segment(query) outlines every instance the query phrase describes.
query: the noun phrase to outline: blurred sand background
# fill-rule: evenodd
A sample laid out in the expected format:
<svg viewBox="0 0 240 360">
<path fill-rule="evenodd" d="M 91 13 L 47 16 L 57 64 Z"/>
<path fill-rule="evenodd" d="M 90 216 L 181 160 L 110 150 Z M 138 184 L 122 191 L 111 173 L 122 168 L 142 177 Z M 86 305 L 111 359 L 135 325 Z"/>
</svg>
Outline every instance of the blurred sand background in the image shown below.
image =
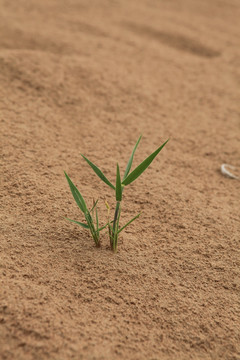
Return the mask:
<svg viewBox="0 0 240 360">
<path fill-rule="evenodd" d="M 240 168 L 240 2 L 236 0 L 128 0 L 76 0 L 8 1 L 0 0 L 0 97 L 1 153 L 0 330 L 0 360 L 82 360 L 104 360 L 125 359 L 137 360 L 240 359 L 240 231 L 239 218 L 240 182 L 223 176 L 220 172 L 221 163 L 229 163 Z M 103 170 L 110 180 L 114 181 L 117 160 L 123 170 L 137 139 L 142 132 L 143 137 L 134 160 L 134 167 L 169 137 L 170 141 L 145 173 L 124 192 L 122 217 L 124 222 L 142 210 L 142 216 L 120 235 L 118 253 L 114 256 L 109 250 L 107 234 L 102 236 L 102 249 L 96 249 L 87 231 L 64 220 L 65 216 L 81 221 L 82 215 L 73 200 L 63 173 L 65 169 L 90 204 L 98 197 L 102 222 L 106 221 L 105 198 L 113 207 L 114 194 L 96 176 L 80 156 L 81 151 Z"/>
</svg>

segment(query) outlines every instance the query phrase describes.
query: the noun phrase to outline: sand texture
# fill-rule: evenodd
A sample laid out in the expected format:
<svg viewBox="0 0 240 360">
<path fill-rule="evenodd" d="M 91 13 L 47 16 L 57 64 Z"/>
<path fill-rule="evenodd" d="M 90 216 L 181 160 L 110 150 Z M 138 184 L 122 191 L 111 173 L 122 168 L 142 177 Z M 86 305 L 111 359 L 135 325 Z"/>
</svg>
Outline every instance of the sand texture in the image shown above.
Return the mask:
<svg viewBox="0 0 240 360">
<path fill-rule="evenodd" d="M 240 360 L 240 181 L 221 175 L 220 166 L 225 163 L 240 167 L 240 0 L 41 0 L 0 1 L 0 126 L 1 136 L 0 325 L 0 360 L 7 360 L 236 360 Z M 110 252 L 107 232 L 102 232 L 100 249 L 96 248 L 87 230 L 65 220 L 66 216 L 80 221 L 84 219 L 73 199 L 63 172 L 67 172 L 84 196 L 89 207 L 98 197 L 101 224 L 105 223 L 107 216 L 104 200 L 108 200 L 113 214 L 115 192 L 101 182 L 81 156 L 81 152 L 99 166 L 114 184 L 117 161 L 123 173 L 134 145 L 140 134 L 144 134 L 134 158 L 133 168 L 170 137 L 169 142 L 143 175 L 125 189 L 122 207 L 122 224 L 142 210 L 142 216 L 120 234 L 118 254 Z"/>
</svg>

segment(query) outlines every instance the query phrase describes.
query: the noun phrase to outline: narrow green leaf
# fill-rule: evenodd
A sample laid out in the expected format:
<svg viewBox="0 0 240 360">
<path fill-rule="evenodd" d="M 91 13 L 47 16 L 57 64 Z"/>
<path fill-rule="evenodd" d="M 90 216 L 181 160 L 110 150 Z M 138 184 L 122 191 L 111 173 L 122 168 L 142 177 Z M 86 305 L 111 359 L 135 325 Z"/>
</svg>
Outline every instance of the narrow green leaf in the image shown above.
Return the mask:
<svg viewBox="0 0 240 360">
<path fill-rule="evenodd" d="M 128 162 L 124 175 L 123 180 L 126 178 L 129 173 L 130 170 L 132 165 L 134 154 L 140 141 L 142 137 L 142 135 L 140 135 L 139 139 L 137 141 L 136 145 L 135 145 L 131 155 Z"/>
<path fill-rule="evenodd" d="M 116 201 L 121 201 L 122 199 L 122 187 L 120 175 L 119 165 L 117 163 L 117 168 L 116 183 Z"/>
<path fill-rule="evenodd" d="M 89 229 L 89 226 L 87 224 L 83 223 L 73 220 L 70 219 L 65 217 L 65 219 L 69 221 L 77 224 L 83 227 L 84 228 Z"/>
<path fill-rule="evenodd" d="M 133 218 L 121 228 L 118 232 L 118 234 L 125 228 L 130 224 L 142 214 L 140 213 Z"/>
<path fill-rule="evenodd" d="M 92 206 L 91 210 L 89 210 L 90 213 L 93 212 L 93 211 L 96 206 L 98 202 L 98 201 L 97 199 L 94 203 L 93 201 L 93 208 Z"/>
<path fill-rule="evenodd" d="M 126 186 L 127 185 L 131 183 L 139 177 L 147 168 L 158 154 L 166 144 L 169 140 L 169 139 L 163 144 L 154 152 L 147 158 L 138 166 L 122 181 L 122 184 Z"/>
<path fill-rule="evenodd" d="M 107 224 L 103 226 L 98 229 L 99 232 L 104 229 L 110 224 L 108 222 Z"/>
<path fill-rule="evenodd" d="M 97 206 L 96 208 L 96 213 L 95 211 L 96 219 L 96 224 L 97 232 L 99 235 L 99 222 L 98 215 Z"/>
<path fill-rule="evenodd" d="M 78 206 L 83 213 L 85 213 L 87 211 L 87 207 L 85 202 L 82 196 L 76 186 L 74 185 L 69 177 L 66 172 L 64 172 L 69 185 L 70 189 L 75 200 Z"/>
<path fill-rule="evenodd" d="M 81 153 L 81 155 L 90 166 L 103 182 L 104 182 L 113 189 L 115 190 L 115 188 L 113 184 L 107 179 L 100 169 L 89 160 L 83 155 Z"/>
</svg>

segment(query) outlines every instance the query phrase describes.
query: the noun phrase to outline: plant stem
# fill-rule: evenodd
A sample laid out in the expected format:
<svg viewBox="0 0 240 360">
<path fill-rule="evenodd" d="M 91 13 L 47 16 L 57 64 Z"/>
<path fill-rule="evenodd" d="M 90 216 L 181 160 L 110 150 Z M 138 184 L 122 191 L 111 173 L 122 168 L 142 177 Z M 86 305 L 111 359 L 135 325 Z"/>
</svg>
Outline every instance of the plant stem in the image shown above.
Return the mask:
<svg viewBox="0 0 240 360">
<path fill-rule="evenodd" d="M 97 247 L 100 247 L 99 235 L 97 231 L 95 229 L 91 214 L 90 213 L 88 210 L 85 214 L 85 217 L 87 222 L 92 236 L 94 240 Z"/>
<path fill-rule="evenodd" d="M 116 204 L 114 217 L 113 224 L 113 228 L 112 241 L 111 246 L 113 251 L 116 252 L 117 250 L 118 231 L 119 218 L 120 212 L 120 202 L 119 200 Z"/>
</svg>

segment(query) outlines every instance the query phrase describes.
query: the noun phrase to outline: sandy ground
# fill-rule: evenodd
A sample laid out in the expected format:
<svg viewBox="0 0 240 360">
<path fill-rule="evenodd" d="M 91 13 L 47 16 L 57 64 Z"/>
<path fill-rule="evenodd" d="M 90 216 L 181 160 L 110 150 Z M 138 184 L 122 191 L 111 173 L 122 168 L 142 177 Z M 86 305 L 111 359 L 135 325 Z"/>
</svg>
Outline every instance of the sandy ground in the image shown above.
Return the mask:
<svg viewBox="0 0 240 360">
<path fill-rule="evenodd" d="M 0 0 L 0 106 L 1 140 L 0 355 L 1 360 L 68 360 L 108 360 L 121 359 L 144 360 L 187 359 L 240 360 L 240 231 L 239 218 L 240 182 L 223 176 L 219 170 L 222 162 L 240 167 L 240 0 L 114 0 L 74 0 L 10 1 Z M 168 138 L 169 142 L 145 173 L 125 190 L 123 204 L 123 222 L 143 210 L 142 216 L 120 235 L 118 252 L 115 256 L 109 249 L 107 233 L 102 233 L 102 247 L 97 249 L 87 231 L 62 219 L 66 216 L 82 221 L 83 217 L 73 200 L 63 173 L 65 169 L 87 200 L 89 206 L 98 196 L 102 224 L 106 221 L 105 198 L 113 207 L 115 194 L 97 178 L 79 154 L 84 153 L 103 170 L 113 183 L 117 160 L 123 170 L 140 132 L 143 137 L 135 157 L 134 167 Z"/>
</svg>

